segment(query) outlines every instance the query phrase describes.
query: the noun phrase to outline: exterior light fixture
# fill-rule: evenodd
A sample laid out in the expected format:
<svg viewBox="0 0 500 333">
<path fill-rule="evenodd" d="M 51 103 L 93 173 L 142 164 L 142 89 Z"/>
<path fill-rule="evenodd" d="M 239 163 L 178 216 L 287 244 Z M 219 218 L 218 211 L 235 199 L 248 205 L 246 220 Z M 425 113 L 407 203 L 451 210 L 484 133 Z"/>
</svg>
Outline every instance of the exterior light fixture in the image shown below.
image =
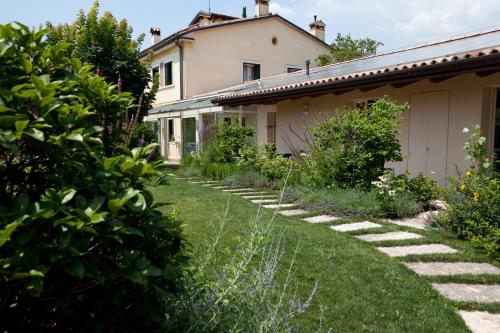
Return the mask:
<svg viewBox="0 0 500 333">
<path fill-rule="evenodd" d="M 310 106 L 309 103 L 306 102 L 304 105 L 304 114 L 306 115 L 308 114 L 310 110 Z"/>
</svg>

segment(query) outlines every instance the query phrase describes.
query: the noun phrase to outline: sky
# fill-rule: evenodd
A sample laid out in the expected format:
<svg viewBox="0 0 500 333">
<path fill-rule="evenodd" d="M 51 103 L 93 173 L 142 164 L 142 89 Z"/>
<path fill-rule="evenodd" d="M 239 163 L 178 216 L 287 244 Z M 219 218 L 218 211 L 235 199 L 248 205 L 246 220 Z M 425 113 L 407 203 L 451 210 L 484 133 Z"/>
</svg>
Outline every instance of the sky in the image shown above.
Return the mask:
<svg viewBox="0 0 500 333">
<path fill-rule="evenodd" d="M 390 50 L 415 44 L 443 38 L 493 26 L 500 25 L 500 0 L 271 0 L 271 12 L 280 14 L 306 30 L 316 14 L 327 24 L 327 42 L 331 42 L 338 33 L 346 34 L 350 32 L 355 39 L 369 37 L 385 43 L 381 50 Z M 144 33 L 148 34 L 151 26 L 161 27 L 163 37 L 187 25 L 199 10 L 208 10 L 210 0 L 100 0 L 102 12 L 111 11 L 115 17 L 127 19 L 134 29 L 134 34 Z M 73 22 L 79 9 L 89 10 L 94 0 L 0 0 L 0 23 L 19 21 L 30 26 L 38 26 L 49 20 L 54 24 Z M 254 0 L 211 0 L 212 11 L 234 16 L 241 16 L 243 6 L 247 6 L 247 11 L 249 16 L 254 14 Z M 144 47 L 149 46 L 150 38 L 146 38 Z"/>
</svg>

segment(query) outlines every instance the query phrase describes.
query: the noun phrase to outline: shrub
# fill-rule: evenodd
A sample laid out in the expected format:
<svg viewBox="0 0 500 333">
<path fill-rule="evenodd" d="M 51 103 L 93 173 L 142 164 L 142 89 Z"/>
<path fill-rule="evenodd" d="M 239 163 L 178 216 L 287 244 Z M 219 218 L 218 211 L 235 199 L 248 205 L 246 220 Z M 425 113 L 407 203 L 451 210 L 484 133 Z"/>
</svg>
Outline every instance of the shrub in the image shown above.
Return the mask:
<svg viewBox="0 0 500 333">
<path fill-rule="evenodd" d="M 208 162 L 225 163 L 234 163 L 237 157 L 241 152 L 241 151 L 247 144 L 249 139 L 255 134 L 255 129 L 237 124 L 231 124 L 223 122 L 224 123 L 216 123 L 210 126 L 211 134 L 207 136 L 206 140 L 203 145 L 202 155 L 206 158 Z"/>
<path fill-rule="evenodd" d="M 421 174 L 409 181 L 409 191 L 414 199 L 426 210 L 430 209 L 431 205 L 431 202 L 439 198 L 442 192 L 440 187 L 437 182 L 433 179 L 425 176 Z"/>
<path fill-rule="evenodd" d="M 250 169 L 239 169 L 224 180 L 224 184 L 236 187 L 243 187 L 262 188 L 266 188 L 279 189 L 281 184 L 277 181 L 273 181 L 271 180 L 254 169 Z"/>
<path fill-rule="evenodd" d="M 182 286 L 181 279 L 186 261 L 181 250 L 183 244 L 180 223 L 161 214 L 144 182 L 159 176 L 160 161 L 152 164 L 145 158 L 155 146 L 130 150 L 126 148 L 112 148 L 120 153 L 110 157 L 105 156 L 102 127 L 96 126 L 96 114 L 107 109 L 115 115 L 132 105 L 130 95 L 119 92 L 101 78 L 92 74 L 90 66 L 81 66 L 78 60 L 66 58 L 64 45 L 49 45 L 44 39 L 45 31 L 31 31 L 23 25 L 0 25 L 0 198 L 0 331 L 19 332 L 55 330 L 60 331 L 116 332 L 161 331 L 172 300 Z"/>
<path fill-rule="evenodd" d="M 461 238 L 471 240 L 485 249 L 491 257 L 500 260 L 500 179 L 498 174 L 492 169 L 493 163 L 487 158 L 486 139 L 481 134 L 479 126 L 475 126 L 469 138 L 464 147 L 467 152 L 467 160 L 473 162 L 473 166 L 467 169 L 463 174 L 458 172 L 456 178 L 450 179 L 450 184 L 445 193 L 445 199 L 448 205 L 447 211 L 438 221 L 453 231 Z M 463 132 L 470 132 L 466 128 Z"/>
<path fill-rule="evenodd" d="M 133 128 L 131 135 L 130 147 L 143 147 L 158 142 L 158 126 L 157 122 L 142 122 Z"/>
<path fill-rule="evenodd" d="M 319 122 L 309 130 L 308 137 L 304 138 L 309 147 L 309 155 L 295 153 L 296 157 L 302 160 L 308 176 L 313 184 L 322 187 L 360 188 L 369 189 L 370 183 L 383 173 L 385 163 L 391 161 L 401 161 L 402 157 L 399 140 L 399 127 L 401 116 L 409 107 L 405 104 L 397 104 L 388 98 L 379 100 L 367 108 L 344 109 L 337 116 Z"/>
</svg>

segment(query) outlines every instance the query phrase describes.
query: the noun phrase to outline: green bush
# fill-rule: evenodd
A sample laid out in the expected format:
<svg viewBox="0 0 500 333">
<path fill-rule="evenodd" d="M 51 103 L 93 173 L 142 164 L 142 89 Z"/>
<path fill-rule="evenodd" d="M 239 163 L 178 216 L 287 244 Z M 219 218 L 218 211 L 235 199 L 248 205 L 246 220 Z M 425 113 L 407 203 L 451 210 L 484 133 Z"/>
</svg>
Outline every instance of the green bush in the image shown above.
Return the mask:
<svg viewBox="0 0 500 333">
<path fill-rule="evenodd" d="M 372 183 L 376 192 L 376 198 L 385 217 L 396 218 L 410 217 L 416 215 L 422 211 L 422 207 L 412 194 L 410 191 L 410 181 L 407 174 L 397 175 L 397 176 L 392 172 L 386 172 L 383 176 L 379 176 L 379 180 Z"/>
<path fill-rule="evenodd" d="M 250 169 L 239 169 L 232 174 L 224 180 L 224 183 L 231 186 L 238 187 L 265 188 L 280 189 L 280 182 L 271 180 L 267 177 L 262 175 L 261 173 L 254 169 Z"/>
<path fill-rule="evenodd" d="M 155 146 L 130 150 L 123 148 L 110 147 L 120 153 L 106 158 L 103 142 L 103 129 L 97 125 L 104 110 L 116 115 L 132 105 L 130 94 L 121 93 L 75 59 L 68 59 L 64 45 L 50 45 L 44 40 L 46 31 L 31 31 L 24 26 L 15 27 L 9 24 L 0 26 L 0 196 L 0 331 L 17 332 L 43 331 L 80 332 L 115 332 L 162 331 L 171 303 L 180 289 L 186 259 L 181 251 L 183 242 L 180 224 L 160 212 L 145 184 L 159 175 L 160 162 L 151 164 L 145 158 Z"/>
<path fill-rule="evenodd" d="M 141 147 L 146 146 L 153 143 L 158 143 L 158 122 L 142 122 L 134 127 L 131 134 L 130 147 Z"/>
<path fill-rule="evenodd" d="M 255 129 L 237 124 L 223 122 L 221 123 L 216 123 L 210 126 L 210 133 L 204 143 L 201 153 L 208 162 L 223 163 L 234 163 L 236 159 L 240 154 L 242 149 L 248 144 L 248 140 L 255 134 Z"/>
<path fill-rule="evenodd" d="M 457 178 L 450 179 L 450 184 L 445 193 L 445 199 L 449 209 L 439 218 L 439 222 L 453 231 L 461 238 L 470 240 L 483 247 L 495 260 L 500 260 L 500 176 L 492 169 L 493 163 L 487 158 L 486 139 L 481 134 L 479 126 L 475 126 L 465 146 L 467 153 L 467 160 L 475 164 L 463 173 L 458 173 Z M 464 132 L 470 132 L 467 128 Z"/>
<path fill-rule="evenodd" d="M 426 210 L 431 209 L 431 202 L 438 199 L 442 192 L 440 187 L 436 181 L 431 178 L 427 177 L 420 173 L 418 176 L 414 178 L 409 181 L 409 191 L 414 199 Z"/>
<path fill-rule="evenodd" d="M 385 163 L 391 161 L 401 161 L 402 157 L 399 140 L 399 128 L 401 116 L 409 107 L 405 104 L 397 104 L 388 98 L 379 100 L 367 108 L 344 109 L 337 116 L 317 123 L 314 127 L 310 128 L 308 137 L 303 140 L 309 144 L 309 155 L 296 156 L 303 160 L 307 176 L 314 185 L 321 187 L 332 187 L 351 188 L 358 187 L 366 189 L 370 189 L 370 183 L 383 173 Z"/>
</svg>

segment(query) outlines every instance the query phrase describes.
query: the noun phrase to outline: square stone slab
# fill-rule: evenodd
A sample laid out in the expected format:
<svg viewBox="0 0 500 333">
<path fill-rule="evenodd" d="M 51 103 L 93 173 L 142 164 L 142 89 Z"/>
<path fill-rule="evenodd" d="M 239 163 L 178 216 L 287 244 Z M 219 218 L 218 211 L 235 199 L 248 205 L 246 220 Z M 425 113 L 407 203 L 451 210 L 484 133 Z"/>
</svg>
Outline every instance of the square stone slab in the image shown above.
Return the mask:
<svg viewBox="0 0 500 333">
<path fill-rule="evenodd" d="M 196 181 L 192 181 L 189 183 L 194 184 L 201 184 L 204 182 Z"/>
<path fill-rule="evenodd" d="M 276 199 L 265 199 L 261 200 L 251 200 L 252 203 L 259 204 L 269 204 L 276 203 L 280 202 Z"/>
<path fill-rule="evenodd" d="M 500 332 L 500 314 L 493 314 L 486 312 L 480 312 L 458 311 L 460 315 L 470 330 L 474 333 L 496 333 Z"/>
<path fill-rule="evenodd" d="M 275 195 L 254 195 L 252 196 L 243 196 L 244 199 L 264 199 L 277 198 L 277 196 Z"/>
<path fill-rule="evenodd" d="M 226 189 L 229 189 L 229 187 L 227 186 L 218 186 L 214 187 L 211 188 L 215 189 L 220 190 Z"/>
<path fill-rule="evenodd" d="M 256 192 L 233 192 L 232 194 L 239 196 L 245 196 L 254 195 L 258 195 L 263 194 L 261 195 L 268 194 L 270 193 L 260 191 L 262 192 L 254 191 Z"/>
<path fill-rule="evenodd" d="M 251 188 L 241 188 L 239 189 L 231 189 L 223 190 L 223 192 L 231 192 L 229 193 L 238 192 L 246 192 L 254 190 Z"/>
<path fill-rule="evenodd" d="M 206 187 L 213 187 L 217 185 L 218 184 L 211 183 L 207 183 L 209 184 L 204 184 L 201 186 Z"/>
<path fill-rule="evenodd" d="M 304 215 L 309 214 L 309 212 L 305 210 L 299 209 L 295 209 L 297 210 L 288 210 L 280 211 L 279 214 L 289 217 L 296 216 Z"/>
<path fill-rule="evenodd" d="M 270 205 L 263 205 L 262 207 L 269 209 L 274 209 L 289 208 L 293 208 L 297 206 L 296 204 L 272 204 Z"/>
<path fill-rule="evenodd" d="M 327 223 L 339 220 L 342 218 L 333 216 L 325 215 L 320 215 L 322 216 L 318 216 L 306 218 L 305 217 L 304 221 L 315 224 L 318 223 Z"/>
<path fill-rule="evenodd" d="M 412 218 L 400 219 L 385 219 L 384 221 L 389 223 L 396 224 L 396 225 L 409 227 L 422 230 L 425 230 L 431 221 L 435 219 L 435 218 L 438 213 L 434 211 L 430 211 L 422 213 L 417 216 Z"/>
<path fill-rule="evenodd" d="M 391 233 L 375 234 L 369 234 L 358 236 L 355 237 L 366 242 L 378 242 L 383 241 L 404 240 L 417 239 L 422 238 L 422 236 L 418 234 L 407 232 L 389 232 Z"/>
<path fill-rule="evenodd" d="M 345 232 L 356 231 L 366 229 L 380 228 L 382 225 L 374 223 L 367 221 L 364 222 L 344 224 L 330 227 L 332 229 L 339 232 Z"/>
<path fill-rule="evenodd" d="M 176 175 L 172 173 L 168 173 L 167 176 L 172 177 L 178 177 Z"/>
<path fill-rule="evenodd" d="M 471 284 L 451 283 L 433 283 L 432 285 L 439 293 L 448 298 L 455 301 L 464 302 L 493 303 L 500 302 L 500 285 Z"/>
<path fill-rule="evenodd" d="M 392 257 L 400 257 L 410 255 L 440 254 L 448 254 L 457 253 L 458 251 L 452 248 L 445 245 L 439 244 L 431 244 L 427 245 L 404 246 L 392 247 L 378 247 L 377 249 L 382 252 Z"/>
<path fill-rule="evenodd" d="M 454 263 L 442 262 L 430 262 L 428 263 L 405 263 L 406 266 L 416 272 L 417 274 L 425 276 L 438 276 L 461 275 L 470 274 L 470 275 L 493 274 L 500 274 L 500 269 L 490 264 L 484 263 L 476 263 L 458 262 Z"/>
</svg>

